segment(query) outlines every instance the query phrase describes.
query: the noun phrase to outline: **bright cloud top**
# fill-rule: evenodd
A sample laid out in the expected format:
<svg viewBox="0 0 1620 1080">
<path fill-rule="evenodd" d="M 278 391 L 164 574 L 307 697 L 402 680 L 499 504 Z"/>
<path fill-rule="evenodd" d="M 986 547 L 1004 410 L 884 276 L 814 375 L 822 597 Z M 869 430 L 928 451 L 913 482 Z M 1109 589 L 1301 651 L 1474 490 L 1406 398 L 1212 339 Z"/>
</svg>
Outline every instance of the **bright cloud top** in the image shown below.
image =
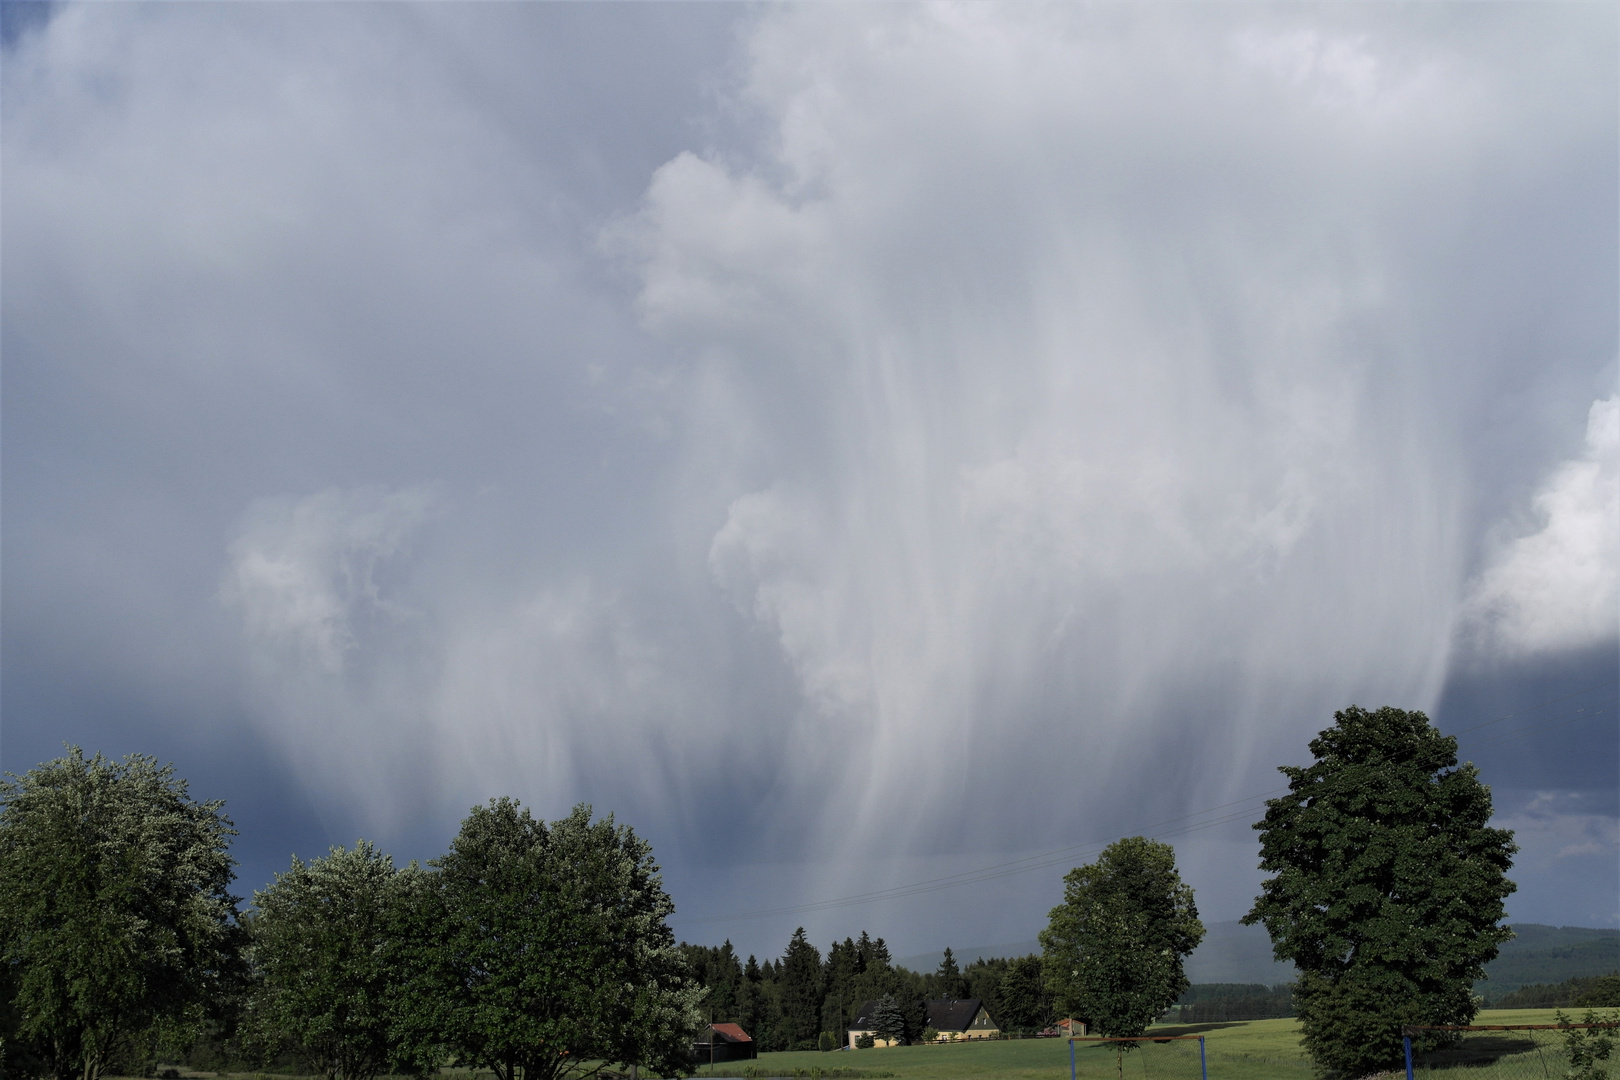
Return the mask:
<svg viewBox="0 0 1620 1080">
<path fill-rule="evenodd" d="M 1593 403 L 1588 417 L 1584 454 L 1553 469 L 1532 500 L 1540 528 L 1505 544 L 1480 579 L 1470 602 L 1470 614 L 1488 643 L 1507 652 L 1544 652 L 1613 642 L 1620 630 L 1620 394 Z"/>
</svg>

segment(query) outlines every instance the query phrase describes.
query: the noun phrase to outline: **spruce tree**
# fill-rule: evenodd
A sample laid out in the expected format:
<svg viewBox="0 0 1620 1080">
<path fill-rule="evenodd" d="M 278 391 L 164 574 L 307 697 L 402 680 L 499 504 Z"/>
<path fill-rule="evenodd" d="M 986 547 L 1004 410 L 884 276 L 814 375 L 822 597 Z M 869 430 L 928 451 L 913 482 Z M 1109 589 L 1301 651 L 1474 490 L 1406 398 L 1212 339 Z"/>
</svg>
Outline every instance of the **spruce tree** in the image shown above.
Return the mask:
<svg viewBox="0 0 1620 1080">
<path fill-rule="evenodd" d="M 821 999 L 821 958 L 818 950 L 806 940 L 804 928 L 800 926 L 793 935 L 781 961 L 782 1007 L 790 1048 L 814 1049 L 820 1029 Z"/>
</svg>

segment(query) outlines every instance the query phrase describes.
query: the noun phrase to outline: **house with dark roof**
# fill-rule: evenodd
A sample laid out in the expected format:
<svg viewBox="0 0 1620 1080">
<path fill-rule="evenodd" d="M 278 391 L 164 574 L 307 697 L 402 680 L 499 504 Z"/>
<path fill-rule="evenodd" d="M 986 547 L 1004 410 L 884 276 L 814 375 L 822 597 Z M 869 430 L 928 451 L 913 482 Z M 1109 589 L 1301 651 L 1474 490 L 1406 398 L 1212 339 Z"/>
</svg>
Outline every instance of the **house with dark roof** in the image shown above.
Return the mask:
<svg viewBox="0 0 1620 1080">
<path fill-rule="evenodd" d="M 695 1065 L 753 1059 L 758 1057 L 757 1044 L 739 1025 L 732 1023 L 718 1023 L 709 1025 L 699 1033 L 692 1047 L 692 1056 Z"/>
<path fill-rule="evenodd" d="M 926 1002 L 926 1025 L 938 1031 L 940 1041 L 953 1041 L 991 1038 L 1000 1035 L 1000 1030 L 988 1013 L 980 999 L 939 999 Z M 874 1037 L 874 1046 L 892 1046 L 894 1041 L 877 1038 L 873 1019 L 878 1001 L 872 1000 L 862 1003 L 850 1027 L 848 1046 L 855 1049 L 857 1039 L 866 1034 Z"/>
<path fill-rule="evenodd" d="M 927 1002 L 927 1024 L 938 1031 L 941 1039 L 947 1041 L 994 1038 L 1000 1034 L 999 1028 L 984 1007 L 980 999 L 970 998 L 966 999 L 941 999 Z"/>
</svg>

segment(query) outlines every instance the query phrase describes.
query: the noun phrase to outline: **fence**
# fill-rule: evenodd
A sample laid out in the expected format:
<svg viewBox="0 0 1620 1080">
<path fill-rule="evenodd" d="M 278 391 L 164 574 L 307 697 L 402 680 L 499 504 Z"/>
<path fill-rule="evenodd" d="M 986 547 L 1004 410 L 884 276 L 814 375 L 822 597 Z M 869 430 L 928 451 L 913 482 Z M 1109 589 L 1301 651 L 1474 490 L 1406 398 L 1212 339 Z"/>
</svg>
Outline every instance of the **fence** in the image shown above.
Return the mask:
<svg viewBox="0 0 1620 1080">
<path fill-rule="evenodd" d="M 1429 1078 L 1453 1080 L 1604 1080 L 1609 1074 L 1608 1062 L 1620 1037 L 1620 1021 L 1573 1024 L 1430 1027 L 1413 1027 L 1403 1030 L 1406 1080 Z"/>
<path fill-rule="evenodd" d="M 1111 1076 L 1119 1080 L 1141 1077 L 1150 1080 L 1208 1080 L 1204 1037 L 1199 1035 L 1154 1037 L 1145 1035 L 1135 1039 L 1089 1036 L 1068 1038 L 1072 1080 L 1103 1080 Z"/>
</svg>

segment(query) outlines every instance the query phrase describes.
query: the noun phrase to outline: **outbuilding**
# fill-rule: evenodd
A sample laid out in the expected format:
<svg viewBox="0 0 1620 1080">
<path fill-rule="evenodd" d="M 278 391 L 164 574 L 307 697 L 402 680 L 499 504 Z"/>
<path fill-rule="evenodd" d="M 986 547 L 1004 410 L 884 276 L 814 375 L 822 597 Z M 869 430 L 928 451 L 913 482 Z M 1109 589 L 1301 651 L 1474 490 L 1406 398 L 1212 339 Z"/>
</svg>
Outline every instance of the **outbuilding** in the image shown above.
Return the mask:
<svg viewBox="0 0 1620 1080">
<path fill-rule="evenodd" d="M 696 1065 L 754 1059 L 758 1056 L 757 1045 L 744 1029 L 734 1023 L 718 1023 L 708 1025 L 698 1036 L 693 1045 L 692 1053 Z"/>
</svg>

